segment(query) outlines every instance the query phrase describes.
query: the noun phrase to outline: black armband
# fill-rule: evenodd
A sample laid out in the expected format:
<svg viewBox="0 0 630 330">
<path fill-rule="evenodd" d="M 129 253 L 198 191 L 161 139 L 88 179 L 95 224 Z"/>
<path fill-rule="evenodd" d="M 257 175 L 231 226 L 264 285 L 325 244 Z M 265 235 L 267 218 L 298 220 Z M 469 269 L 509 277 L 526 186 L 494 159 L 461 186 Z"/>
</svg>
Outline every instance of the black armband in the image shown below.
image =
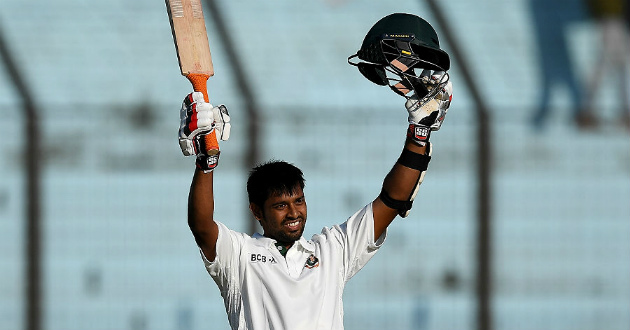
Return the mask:
<svg viewBox="0 0 630 330">
<path fill-rule="evenodd" d="M 415 198 L 418 192 L 419 187 L 423 180 L 431 158 L 431 143 L 427 141 L 425 154 L 419 154 L 404 148 L 397 162 L 397 163 L 408 168 L 420 171 L 414 188 L 406 201 L 394 200 L 383 188 L 379 196 L 379 197 L 384 204 L 388 207 L 397 210 L 399 215 L 404 218 L 408 216 Z"/>
<path fill-rule="evenodd" d="M 397 163 L 403 166 L 413 169 L 421 171 L 425 171 L 428 169 L 428 165 L 431 159 L 431 156 L 424 154 L 419 154 L 411 151 L 407 149 L 403 149 L 401 154 L 397 161 Z"/>
<path fill-rule="evenodd" d="M 396 210 L 400 213 L 403 213 L 411 209 L 413 202 L 413 200 L 409 201 L 403 201 L 394 199 L 386 192 L 384 188 L 383 188 L 380 193 L 379 197 L 384 204 L 388 207 Z"/>
</svg>

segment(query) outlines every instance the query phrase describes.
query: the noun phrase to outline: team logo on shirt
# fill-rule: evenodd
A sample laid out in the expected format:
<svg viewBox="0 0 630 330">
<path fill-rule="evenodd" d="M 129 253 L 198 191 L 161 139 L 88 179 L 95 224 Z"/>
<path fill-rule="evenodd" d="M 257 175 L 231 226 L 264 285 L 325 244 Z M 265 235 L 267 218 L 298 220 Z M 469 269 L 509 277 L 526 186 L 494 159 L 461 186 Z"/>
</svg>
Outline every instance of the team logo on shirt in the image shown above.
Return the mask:
<svg viewBox="0 0 630 330">
<path fill-rule="evenodd" d="M 250 256 L 250 261 L 253 262 L 257 262 L 266 263 L 268 262 L 272 264 L 278 263 L 277 262 L 273 256 L 264 256 L 266 255 L 252 253 Z"/>
<path fill-rule="evenodd" d="M 306 268 L 310 269 L 315 268 L 319 266 L 319 261 L 317 257 L 313 254 L 311 254 L 306 261 L 305 266 Z"/>
</svg>

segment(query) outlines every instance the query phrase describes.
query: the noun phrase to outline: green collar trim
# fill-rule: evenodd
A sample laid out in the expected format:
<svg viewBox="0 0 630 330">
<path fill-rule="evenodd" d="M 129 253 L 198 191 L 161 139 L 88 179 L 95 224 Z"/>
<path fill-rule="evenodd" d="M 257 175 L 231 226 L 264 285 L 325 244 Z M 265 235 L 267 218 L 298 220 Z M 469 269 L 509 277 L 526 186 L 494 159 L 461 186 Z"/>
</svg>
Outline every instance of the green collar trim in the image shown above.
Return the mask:
<svg viewBox="0 0 630 330">
<path fill-rule="evenodd" d="M 288 251 L 287 247 L 282 244 L 275 242 L 275 245 L 278 250 L 283 257 L 286 257 L 286 255 Z"/>
</svg>

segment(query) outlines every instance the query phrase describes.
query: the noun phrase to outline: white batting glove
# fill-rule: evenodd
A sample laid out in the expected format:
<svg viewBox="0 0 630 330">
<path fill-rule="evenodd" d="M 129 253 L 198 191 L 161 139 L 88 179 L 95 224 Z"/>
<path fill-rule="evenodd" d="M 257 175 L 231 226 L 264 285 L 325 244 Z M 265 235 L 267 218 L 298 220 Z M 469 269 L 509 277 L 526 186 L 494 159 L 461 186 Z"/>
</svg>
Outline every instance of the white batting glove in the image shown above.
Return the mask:
<svg viewBox="0 0 630 330">
<path fill-rule="evenodd" d="M 409 125 L 408 136 L 420 145 L 425 145 L 429 138 L 431 131 L 435 131 L 439 130 L 446 115 L 452 99 L 452 84 L 448 75 L 443 71 L 438 71 L 424 70 L 420 76 L 429 93 L 421 99 L 414 95 L 406 101 L 405 106 L 409 114 L 408 119 Z"/>
<path fill-rule="evenodd" d="M 201 143 L 205 136 L 215 131 L 218 138 L 224 141 L 229 139 L 231 126 L 229 113 L 224 105 L 214 107 L 209 103 L 205 102 L 202 92 L 193 92 L 184 99 L 180 112 L 179 144 L 183 154 L 186 156 L 197 155 L 207 155 L 207 150 L 204 149 L 205 144 Z"/>
<path fill-rule="evenodd" d="M 224 141 L 228 140 L 231 127 L 229 114 L 226 107 L 222 105 L 215 107 L 205 101 L 202 93 L 198 92 L 194 92 L 186 96 L 182 104 L 180 115 L 179 143 L 182 152 L 185 156 L 196 155 L 196 167 L 206 173 L 212 172 L 218 165 L 220 153 L 217 143 L 217 137 Z"/>
</svg>

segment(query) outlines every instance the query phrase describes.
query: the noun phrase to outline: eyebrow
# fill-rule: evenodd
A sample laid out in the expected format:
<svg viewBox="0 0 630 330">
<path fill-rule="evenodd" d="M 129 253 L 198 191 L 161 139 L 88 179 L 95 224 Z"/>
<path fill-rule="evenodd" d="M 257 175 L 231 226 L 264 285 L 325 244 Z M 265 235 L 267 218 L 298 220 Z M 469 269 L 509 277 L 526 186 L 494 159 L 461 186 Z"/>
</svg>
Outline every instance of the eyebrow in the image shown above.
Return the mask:
<svg viewBox="0 0 630 330">
<path fill-rule="evenodd" d="M 286 201 L 279 201 L 281 202 L 274 203 L 270 206 L 272 207 L 279 206 L 283 204 L 287 204 Z"/>
<path fill-rule="evenodd" d="M 271 204 L 272 207 L 275 206 L 283 204 L 285 204 L 288 202 L 285 200 L 284 200 Z M 301 194 L 301 195 L 296 196 L 293 200 L 305 199 L 305 194 Z M 289 197 L 293 197 L 292 195 Z"/>
</svg>

